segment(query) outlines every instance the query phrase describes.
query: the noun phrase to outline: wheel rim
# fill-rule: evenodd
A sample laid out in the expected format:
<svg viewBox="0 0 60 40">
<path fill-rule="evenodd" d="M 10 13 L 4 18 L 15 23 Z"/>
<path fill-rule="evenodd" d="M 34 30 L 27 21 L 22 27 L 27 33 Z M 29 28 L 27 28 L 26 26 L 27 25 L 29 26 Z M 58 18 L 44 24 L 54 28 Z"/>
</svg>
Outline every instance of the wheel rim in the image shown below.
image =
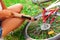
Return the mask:
<svg viewBox="0 0 60 40">
<path fill-rule="evenodd" d="M 60 23 L 58 22 L 59 24 L 56 25 L 54 22 L 53 25 L 54 27 L 52 27 L 49 30 L 42 30 L 40 29 L 37 21 L 31 22 L 28 24 L 26 29 L 25 32 L 28 38 L 32 38 L 32 39 L 48 39 L 48 38 L 51 38 L 54 37 L 55 35 L 59 33 L 60 30 L 60 27 L 55 27 L 55 26 L 57 26 L 57 25 L 60 26 L 60 25 L 59 25 Z M 54 32 L 56 32 L 56 33 L 53 33 L 54 34 L 48 35 L 48 32 L 53 30 Z M 42 24 L 42 20 L 40 20 L 40 23 L 41 23 L 40 25 Z M 37 30 L 38 28 L 39 30 Z M 57 32 L 56 30 L 58 30 Z M 37 26 L 36 23 L 37 23 Z M 34 31 L 34 30 L 36 30 Z M 41 31 L 39 32 L 39 31 Z M 32 32 L 34 32 L 32 33 Z M 29 27 L 30 26 L 30 27 Z M 30 28 L 31 28 L 31 29 Z M 34 34 L 33 34 L 34 33 Z M 37 34 L 37 35 L 36 35 Z"/>
</svg>

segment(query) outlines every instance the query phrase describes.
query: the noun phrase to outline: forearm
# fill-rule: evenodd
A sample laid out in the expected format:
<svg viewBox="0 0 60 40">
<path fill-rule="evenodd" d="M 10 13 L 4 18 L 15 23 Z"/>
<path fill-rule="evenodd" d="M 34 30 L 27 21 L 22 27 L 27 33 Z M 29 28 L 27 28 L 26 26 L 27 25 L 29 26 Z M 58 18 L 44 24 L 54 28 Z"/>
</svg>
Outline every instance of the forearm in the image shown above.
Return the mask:
<svg viewBox="0 0 60 40">
<path fill-rule="evenodd" d="M 23 18 L 24 19 L 28 19 L 30 22 L 30 20 L 33 21 L 35 20 L 34 17 L 29 16 L 29 15 L 22 14 L 14 13 L 14 17 Z"/>
<path fill-rule="evenodd" d="M 34 18 L 28 15 L 21 14 L 14 12 L 9 11 L 11 10 L 4 10 L 0 11 L 0 19 L 4 19 L 13 17 L 17 18 L 15 17 L 20 18 L 22 18 L 22 16 L 31 17 L 31 19 L 32 20 L 34 20 Z M 30 18 L 24 18 L 26 19 L 30 19 Z"/>
<path fill-rule="evenodd" d="M 11 12 L 10 10 L 4 10 L 0 11 L 0 19 L 4 20 L 5 19 L 13 17 L 17 18 L 15 17 L 22 18 L 20 17 L 24 14 L 19 14 L 15 12 Z"/>
</svg>

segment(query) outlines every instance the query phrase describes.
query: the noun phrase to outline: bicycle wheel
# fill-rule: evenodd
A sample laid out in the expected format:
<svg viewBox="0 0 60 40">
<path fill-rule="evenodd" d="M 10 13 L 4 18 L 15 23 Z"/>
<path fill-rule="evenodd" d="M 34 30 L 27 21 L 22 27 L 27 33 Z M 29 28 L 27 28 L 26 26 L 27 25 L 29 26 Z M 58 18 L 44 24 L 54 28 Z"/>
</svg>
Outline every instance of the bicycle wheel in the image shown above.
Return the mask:
<svg viewBox="0 0 60 40">
<path fill-rule="evenodd" d="M 26 40 L 48 40 L 48 39 L 52 39 L 55 36 L 60 33 L 60 13 L 55 14 L 57 15 L 57 17 L 55 20 L 52 24 L 49 24 L 49 22 L 54 15 L 51 16 L 47 19 L 47 22 L 45 23 L 42 22 L 42 14 L 41 14 L 35 17 L 35 18 L 37 18 L 37 21 L 34 21 L 34 22 L 30 22 L 26 26 L 24 31 L 24 35 L 25 35 Z M 46 17 L 48 14 L 46 14 Z M 46 27 L 45 27 L 46 26 Z M 45 27 L 45 28 L 44 27 Z"/>
</svg>

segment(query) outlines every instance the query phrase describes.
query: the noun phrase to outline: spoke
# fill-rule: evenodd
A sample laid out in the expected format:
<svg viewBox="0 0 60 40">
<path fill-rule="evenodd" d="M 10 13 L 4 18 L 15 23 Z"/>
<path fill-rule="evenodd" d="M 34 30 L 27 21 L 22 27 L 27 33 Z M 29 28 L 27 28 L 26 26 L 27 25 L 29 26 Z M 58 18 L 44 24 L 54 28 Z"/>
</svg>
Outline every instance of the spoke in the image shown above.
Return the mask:
<svg viewBox="0 0 60 40">
<path fill-rule="evenodd" d="M 35 29 L 34 34 L 37 34 L 37 31 Z"/>
<path fill-rule="evenodd" d="M 46 34 L 48 39 L 49 38 L 48 31 L 47 29 Z"/>
<path fill-rule="evenodd" d="M 44 33 L 42 31 L 42 38 L 43 40 Z"/>
<path fill-rule="evenodd" d="M 37 34 L 40 35 L 42 34 L 42 30 L 39 30 L 41 31 Z"/>
<path fill-rule="evenodd" d="M 30 31 L 27 32 L 32 33 L 36 30 L 34 29 Z"/>
</svg>

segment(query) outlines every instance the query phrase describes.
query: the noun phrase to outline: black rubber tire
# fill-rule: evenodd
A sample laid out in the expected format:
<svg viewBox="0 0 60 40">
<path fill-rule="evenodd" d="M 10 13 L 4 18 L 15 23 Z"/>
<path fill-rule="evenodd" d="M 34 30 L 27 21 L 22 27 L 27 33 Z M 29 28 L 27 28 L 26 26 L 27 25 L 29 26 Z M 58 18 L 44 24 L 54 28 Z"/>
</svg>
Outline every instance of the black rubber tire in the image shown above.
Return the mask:
<svg viewBox="0 0 60 40">
<path fill-rule="evenodd" d="M 26 31 L 28 30 L 26 30 L 28 26 L 29 26 L 31 22 L 27 22 L 27 25 L 26 23 L 23 33 L 24 31 L 24 34 L 25 40 L 36 40 L 34 39 L 33 39 L 27 35 Z M 56 36 L 54 37 L 53 37 L 46 39 L 41 39 L 44 40 L 55 40 L 55 38 L 57 38 L 57 36 Z M 39 19 L 38 18 L 43 14 L 41 14 L 35 17 L 35 18 Z M 60 16 L 60 15 L 59 11 L 57 15 Z M 58 35 L 59 37 L 60 34 Z M 47 13 L 46 15 L 48 15 Z"/>
</svg>

